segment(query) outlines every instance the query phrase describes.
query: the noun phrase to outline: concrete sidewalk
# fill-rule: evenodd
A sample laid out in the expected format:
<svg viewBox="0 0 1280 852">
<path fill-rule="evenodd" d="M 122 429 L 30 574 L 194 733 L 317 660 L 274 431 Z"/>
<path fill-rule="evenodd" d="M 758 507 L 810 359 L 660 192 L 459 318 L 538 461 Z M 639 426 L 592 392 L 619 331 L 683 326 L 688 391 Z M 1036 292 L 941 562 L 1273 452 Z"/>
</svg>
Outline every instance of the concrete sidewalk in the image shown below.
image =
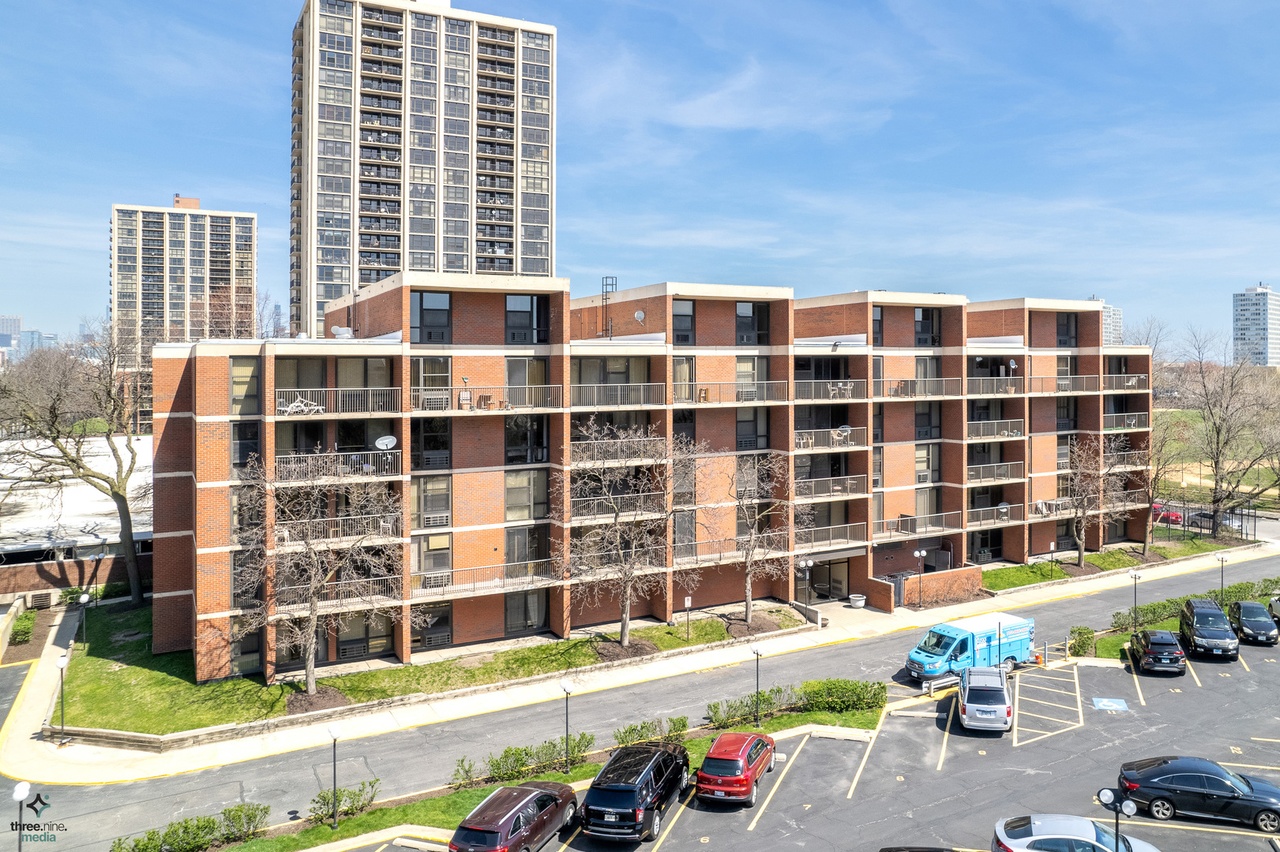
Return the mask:
<svg viewBox="0 0 1280 852">
<path fill-rule="evenodd" d="M 59 692 L 58 659 L 74 636 L 78 622 L 63 611 L 41 658 L 32 666 L 0 733 L 0 773 L 46 784 L 110 784 L 172 775 L 330 744 L 330 727 L 346 741 L 492 712 L 563 699 L 559 676 L 469 695 L 439 698 L 347 719 L 156 754 L 71 743 L 62 748 L 39 734 L 46 719 L 58 720 L 56 704 Z M 1072 598 L 1082 594 L 1132 585 L 1128 572 L 1117 571 L 1064 583 L 1046 585 L 968 602 L 918 611 L 900 608 L 892 614 L 852 607 L 835 601 L 817 605 L 829 623 L 825 627 L 756 640 L 767 657 L 921 628 L 962 617 Z M 570 675 L 576 695 L 752 661 L 753 655 L 748 641 L 619 667 L 604 668 Z M 1218 554 L 1210 553 L 1164 565 L 1144 567 L 1142 583 L 1218 566 Z M 1229 552 L 1228 564 L 1280 554 L 1280 543 L 1266 541 L 1260 546 Z"/>
</svg>

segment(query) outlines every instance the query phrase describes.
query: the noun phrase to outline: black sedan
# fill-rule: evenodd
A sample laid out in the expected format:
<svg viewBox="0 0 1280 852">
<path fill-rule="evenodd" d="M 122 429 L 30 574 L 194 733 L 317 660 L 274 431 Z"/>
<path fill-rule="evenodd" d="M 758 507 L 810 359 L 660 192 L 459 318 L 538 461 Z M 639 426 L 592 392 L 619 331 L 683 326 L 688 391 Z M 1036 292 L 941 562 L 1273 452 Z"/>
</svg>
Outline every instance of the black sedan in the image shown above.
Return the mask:
<svg viewBox="0 0 1280 852">
<path fill-rule="evenodd" d="M 1251 601 L 1235 601 L 1229 605 L 1227 613 L 1229 623 L 1240 640 L 1275 645 L 1280 638 L 1280 632 L 1268 609 L 1261 604 Z"/>
<path fill-rule="evenodd" d="M 1166 821 L 1176 815 L 1198 817 L 1251 824 L 1263 832 L 1280 832 L 1280 788 L 1261 778 L 1237 774 L 1207 759 L 1167 756 L 1122 763 L 1118 784 L 1134 802 L 1146 808 L 1153 818 Z"/>
<path fill-rule="evenodd" d="M 1130 645 L 1133 660 L 1142 672 L 1157 671 L 1173 672 L 1184 676 L 1186 672 L 1186 656 L 1176 636 L 1172 632 L 1161 630 L 1142 630 L 1132 635 Z"/>
</svg>

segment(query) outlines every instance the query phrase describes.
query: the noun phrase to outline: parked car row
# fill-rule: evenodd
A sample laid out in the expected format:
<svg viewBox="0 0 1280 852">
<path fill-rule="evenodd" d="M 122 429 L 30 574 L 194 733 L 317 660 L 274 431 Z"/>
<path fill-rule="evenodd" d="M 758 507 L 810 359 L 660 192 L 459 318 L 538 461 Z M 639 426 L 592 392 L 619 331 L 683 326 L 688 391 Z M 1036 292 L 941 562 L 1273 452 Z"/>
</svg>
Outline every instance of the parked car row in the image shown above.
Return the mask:
<svg viewBox="0 0 1280 852">
<path fill-rule="evenodd" d="M 661 834 L 664 815 L 693 779 L 688 751 L 677 743 L 628 745 L 615 750 L 592 782 L 579 808 L 576 796 L 571 786 L 555 782 L 534 781 L 495 790 L 461 822 L 449 845 L 450 852 L 535 852 L 554 836 L 579 824 L 584 834 L 604 839 L 625 841 L 654 840 Z M 724 733 L 715 740 L 696 776 L 696 794 L 702 800 L 744 803 L 749 808 L 757 803 L 761 775 L 774 769 L 776 761 L 776 744 L 770 736 L 751 733 Z"/>
<path fill-rule="evenodd" d="M 1210 656 L 1222 656 L 1233 660 L 1237 658 L 1241 641 L 1275 646 L 1280 640 L 1280 632 L 1274 616 L 1280 609 L 1280 598 L 1274 598 L 1269 608 L 1252 601 L 1236 601 L 1229 604 L 1226 614 L 1213 600 L 1193 599 L 1187 601 L 1180 612 L 1178 635 L 1169 631 L 1148 629 L 1136 632 L 1131 636 L 1130 649 L 1135 663 L 1142 672 L 1162 671 L 1185 675 L 1187 654 L 1192 652 Z"/>
</svg>

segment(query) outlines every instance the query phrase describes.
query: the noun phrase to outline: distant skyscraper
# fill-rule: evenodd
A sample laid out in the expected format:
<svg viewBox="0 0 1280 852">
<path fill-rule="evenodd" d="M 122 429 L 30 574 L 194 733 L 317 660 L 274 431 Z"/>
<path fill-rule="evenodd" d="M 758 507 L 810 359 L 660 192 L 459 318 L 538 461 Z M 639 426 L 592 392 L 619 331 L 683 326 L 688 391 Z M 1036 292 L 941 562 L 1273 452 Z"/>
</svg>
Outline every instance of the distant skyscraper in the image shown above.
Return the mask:
<svg viewBox="0 0 1280 852">
<path fill-rule="evenodd" d="M 1263 366 L 1280 366 L 1280 294 L 1274 293 L 1268 285 L 1260 284 L 1256 287 L 1249 287 L 1242 293 L 1233 294 L 1233 337 L 1234 355 L 1237 360 L 1245 360 L 1253 364 Z"/>
<path fill-rule="evenodd" d="M 554 272 L 554 151 L 555 27 L 450 8 L 449 0 L 307 0 L 294 30 L 290 314 L 290 330 L 321 337 L 324 305 L 358 285 L 370 285 L 401 270 L 552 276 Z"/>
<path fill-rule="evenodd" d="M 10 336 L 16 340 L 22 328 L 22 317 L 17 315 L 0 315 L 0 334 L 5 334 Z"/>
<path fill-rule="evenodd" d="M 201 210 L 198 199 L 175 196 L 173 208 L 113 204 L 111 224 L 111 330 L 121 348 L 123 367 L 145 371 L 142 422 L 150 422 L 150 380 L 151 348 L 155 343 L 254 336 L 257 218 L 255 213 Z"/>
<path fill-rule="evenodd" d="M 1101 328 L 1104 345 L 1123 345 L 1123 314 L 1122 309 L 1105 303 L 1105 301 L 1096 296 L 1091 296 L 1090 300 L 1102 303 Z"/>
</svg>

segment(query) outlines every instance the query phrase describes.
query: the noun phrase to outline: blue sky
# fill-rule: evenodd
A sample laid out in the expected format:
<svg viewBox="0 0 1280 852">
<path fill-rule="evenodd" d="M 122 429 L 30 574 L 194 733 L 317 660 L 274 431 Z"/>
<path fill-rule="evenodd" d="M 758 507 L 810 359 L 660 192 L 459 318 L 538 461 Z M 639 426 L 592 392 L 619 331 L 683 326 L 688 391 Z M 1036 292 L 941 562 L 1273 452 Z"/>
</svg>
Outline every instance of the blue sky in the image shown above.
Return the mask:
<svg viewBox="0 0 1280 852">
<path fill-rule="evenodd" d="M 859 289 L 947 291 L 982 299 L 1024 295 L 1077 298 L 1096 294 L 1124 308 L 1129 324 L 1154 314 L 1176 327 L 1230 328 L 1230 293 L 1261 281 L 1280 286 L 1280 78 L 1274 36 L 1280 29 L 1280 5 L 1260 2 L 861 2 L 857 0 L 455 0 L 454 6 L 554 23 L 559 29 L 558 274 L 571 278 L 575 296 L 598 292 L 600 276 L 615 275 L 623 288 L 667 280 L 792 286 L 800 296 Z M 214 3 L 70 0 L 0 7 L 0 313 L 25 315 L 25 326 L 70 333 L 81 317 L 104 313 L 108 295 L 108 228 L 111 203 L 169 204 L 174 193 L 199 197 L 206 207 L 260 213 L 259 286 L 287 302 L 289 40 L 302 0 L 219 0 Z"/>
</svg>

